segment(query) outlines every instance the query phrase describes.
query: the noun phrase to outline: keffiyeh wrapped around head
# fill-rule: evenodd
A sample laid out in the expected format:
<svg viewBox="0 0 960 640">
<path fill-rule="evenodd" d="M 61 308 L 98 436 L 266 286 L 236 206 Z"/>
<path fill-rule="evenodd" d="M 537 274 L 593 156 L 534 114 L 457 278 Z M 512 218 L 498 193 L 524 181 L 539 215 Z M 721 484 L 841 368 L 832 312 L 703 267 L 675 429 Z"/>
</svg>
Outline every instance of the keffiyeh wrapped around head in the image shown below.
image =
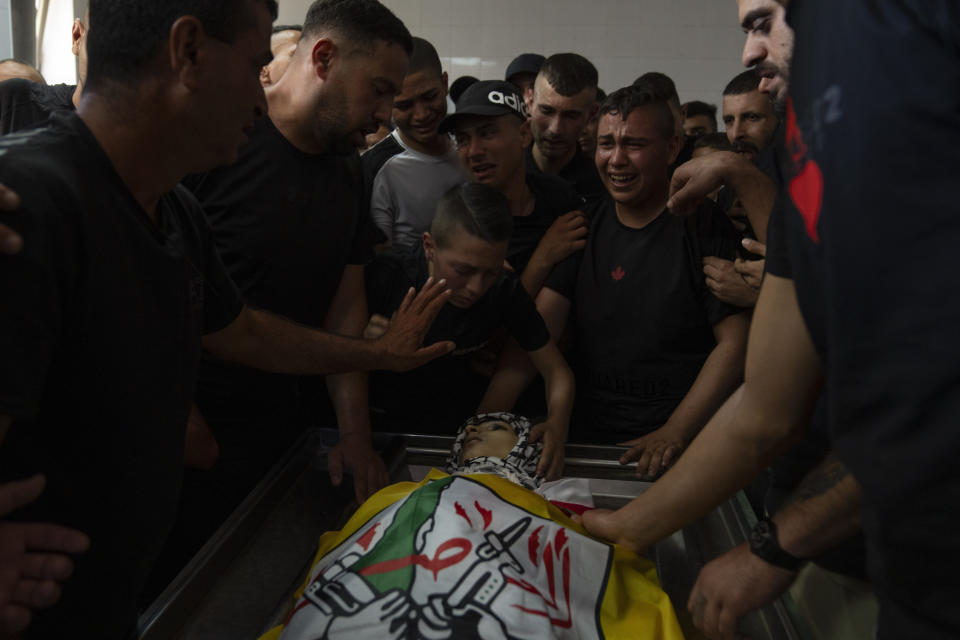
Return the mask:
<svg viewBox="0 0 960 640">
<path fill-rule="evenodd" d="M 528 489 L 535 490 L 541 483 L 541 479 L 536 476 L 536 470 L 542 453 L 542 443 L 529 443 L 529 436 L 533 426 L 527 418 L 504 412 L 475 415 L 461 425 L 447 461 L 447 472 L 453 474 L 471 474 L 486 473 L 496 475 L 512 481 Z M 491 421 L 500 421 L 510 424 L 518 438 L 517 443 L 505 458 L 483 456 L 465 460 L 461 464 L 459 460 L 466 436 L 466 428 Z"/>
</svg>

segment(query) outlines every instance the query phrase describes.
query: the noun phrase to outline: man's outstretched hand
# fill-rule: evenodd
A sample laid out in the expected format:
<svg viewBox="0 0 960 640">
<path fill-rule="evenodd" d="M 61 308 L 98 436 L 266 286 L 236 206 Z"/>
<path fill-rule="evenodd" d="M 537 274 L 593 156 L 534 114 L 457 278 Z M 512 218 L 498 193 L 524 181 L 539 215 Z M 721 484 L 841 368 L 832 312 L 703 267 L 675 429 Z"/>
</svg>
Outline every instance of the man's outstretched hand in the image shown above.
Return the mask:
<svg viewBox="0 0 960 640">
<path fill-rule="evenodd" d="M 35 476 L 27 480 L 0 484 L 0 638 L 22 632 L 30 623 L 33 611 L 49 607 L 56 603 L 61 594 L 60 583 L 69 578 L 73 570 L 73 562 L 66 554 L 84 553 L 89 547 L 89 538 L 81 532 L 54 524 L 10 522 L 2 520 L 6 515 L 36 500 L 45 488 L 44 476 Z"/>
<path fill-rule="evenodd" d="M 673 429 L 664 426 L 646 435 L 617 445 L 631 448 L 621 456 L 619 462 L 624 465 L 637 460 L 637 477 L 652 480 L 668 469 L 679 456 L 685 448 L 687 443 L 684 437 Z"/>
<path fill-rule="evenodd" d="M 392 317 L 386 330 L 377 341 L 383 351 L 385 368 L 394 371 L 401 372 L 416 368 L 436 358 L 450 353 L 455 347 L 453 342 L 445 341 L 422 347 L 423 340 L 437 315 L 452 294 L 446 287 L 446 280 L 435 281 L 429 277 L 419 293 L 411 288 Z"/>
</svg>

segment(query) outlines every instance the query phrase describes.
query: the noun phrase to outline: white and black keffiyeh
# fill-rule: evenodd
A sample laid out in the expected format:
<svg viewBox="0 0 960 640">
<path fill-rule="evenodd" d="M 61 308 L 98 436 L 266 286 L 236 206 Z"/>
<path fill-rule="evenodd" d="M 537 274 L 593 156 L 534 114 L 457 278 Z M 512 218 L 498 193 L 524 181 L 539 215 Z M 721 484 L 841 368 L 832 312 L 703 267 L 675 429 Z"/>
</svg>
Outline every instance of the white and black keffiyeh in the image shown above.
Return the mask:
<svg viewBox="0 0 960 640">
<path fill-rule="evenodd" d="M 543 480 L 535 475 L 542 451 L 542 442 L 532 443 L 528 441 L 532 425 L 527 418 L 504 412 L 477 415 L 468 419 L 459 429 L 447 461 L 447 472 L 456 475 L 487 473 L 500 476 L 531 490 L 536 490 Z M 466 436 L 466 428 L 490 421 L 500 421 L 509 423 L 518 437 L 516 445 L 505 458 L 482 456 L 459 462 L 460 456 Z"/>
</svg>

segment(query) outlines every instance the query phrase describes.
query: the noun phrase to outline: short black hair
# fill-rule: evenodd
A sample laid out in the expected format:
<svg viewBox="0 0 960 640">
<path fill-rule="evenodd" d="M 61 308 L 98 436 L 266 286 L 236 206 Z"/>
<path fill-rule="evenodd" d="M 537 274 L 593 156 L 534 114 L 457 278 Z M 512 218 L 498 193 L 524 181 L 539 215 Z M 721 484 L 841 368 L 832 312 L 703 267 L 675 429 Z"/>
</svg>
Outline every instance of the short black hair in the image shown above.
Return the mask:
<svg viewBox="0 0 960 640">
<path fill-rule="evenodd" d="M 657 92 L 649 84 L 643 83 L 622 88 L 614 92 L 604 100 L 599 109 L 599 117 L 609 114 L 617 114 L 625 121 L 634 110 L 644 107 L 653 107 L 659 121 L 658 128 L 665 138 L 669 139 L 675 135 L 675 120 L 667 98 Z"/>
<path fill-rule="evenodd" d="M 307 38 L 319 35 L 329 30 L 337 33 L 347 42 L 362 49 L 371 49 L 376 40 L 382 41 L 392 44 L 398 44 L 410 55 L 413 49 L 412 37 L 403 22 L 378 0 L 315 0 L 308 9 L 303 28 L 303 37 Z"/>
<path fill-rule="evenodd" d="M 438 204 L 435 216 L 431 225 L 430 232 L 438 248 L 445 247 L 456 230 L 460 229 L 491 244 L 507 243 L 513 232 L 513 220 L 507 199 L 499 190 L 485 184 L 468 182 L 456 186 L 447 191 Z"/>
<path fill-rule="evenodd" d="M 412 40 L 413 45 L 407 74 L 410 75 L 422 71 L 430 71 L 439 77 L 443 74 L 440 58 L 434 46 L 428 41 L 422 38 L 417 37 L 413 37 Z"/>
<path fill-rule="evenodd" d="M 717 106 L 700 101 L 691 101 L 683 105 L 687 117 L 702 116 L 707 116 L 713 119 L 715 123 L 717 112 Z"/>
<path fill-rule="evenodd" d="M 303 25 L 278 25 L 274 26 L 272 33 L 275 35 L 287 31 L 296 31 L 303 32 Z"/>
<path fill-rule="evenodd" d="M 461 76 L 454 81 L 450 86 L 449 91 L 450 98 L 456 103 L 465 90 L 477 82 L 479 82 L 478 78 L 471 76 Z"/>
<path fill-rule="evenodd" d="M 184 16 L 195 16 L 201 23 L 205 31 L 215 38 L 229 42 L 243 29 L 253 24 L 252 9 L 258 3 L 266 5 L 273 19 L 277 16 L 278 8 L 276 0 L 246 0 L 241 3 L 211 0 L 90 0 L 90 28 L 87 38 L 88 72 L 84 90 L 95 89 L 112 80 L 127 84 L 135 81 L 168 39 L 170 30 L 176 20 Z"/>
<path fill-rule="evenodd" d="M 733 146 L 725 133 L 708 133 L 697 138 L 693 147 L 694 150 L 701 148 L 709 148 L 721 151 L 733 151 Z"/>
<path fill-rule="evenodd" d="M 540 69 L 538 76 L 544 77 L 553 89 L 561 95 L 567 97 L 575 95 L 587 89 L 597 90 L 598 84 L 598 72 L 594 65 L 586 58 L 576 53 L 561 53 L 553 55 L 546 59 Z"/>
<path fill-rule="evenodd" d="M 732 95 L 741 95 L 759 90 L 761 78 L 753 68 L 736 75 L 726 86 L 723 91 L 723 96 Z"/>
<path fill-rule="evenodd" d="M 672 103 L 679 109 L 680 107 L 679 95 L 674 81 L 667 75 L 661 72 L 652 71 L 645 73 L 635 80 L 633 85 L 637 86 L 645 84 L 650 86 L 655 94 Z"/>
</svg>

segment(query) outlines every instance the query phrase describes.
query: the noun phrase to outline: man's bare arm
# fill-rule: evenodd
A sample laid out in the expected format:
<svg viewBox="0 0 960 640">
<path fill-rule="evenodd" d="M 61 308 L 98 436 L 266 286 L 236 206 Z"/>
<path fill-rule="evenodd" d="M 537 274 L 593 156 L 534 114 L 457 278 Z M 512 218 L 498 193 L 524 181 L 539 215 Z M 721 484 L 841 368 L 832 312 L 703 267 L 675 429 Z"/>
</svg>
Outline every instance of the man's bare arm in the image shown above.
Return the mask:
<svg viewBox="0 0 960 640">
<path fill-rule="evenodd" d="M 479 412 L 507 411 L 511 410 L 527 386 L 536 378 L 537 370 L 529 356 L 514 340 L 509 340 L 502 353 L 495 372 L 488 386 L 479 408 Z M 543 288 L 536 298 L 537 308 L 555 343 L 564 332 L 571 304 L 566 298 L 549 288 Z"/>
<path fill-rule="evenodd" d="M 717 344 L 706 360 L 692 386 L 664 425 L 652 433 L 624 444 L 633 447 L 621 457 L 622 465 L 634 460 L 638 460 L 637 475 L 643 477 L 654 477 L 670 465 L 742 381 L 749 322 L 747 313 L 737 313 L 718 322 L 713 329 Z"/>
<path fill-rule="evenodd" d="M 805 477 L 791 496 L 790 501 L 772 517 L 777 529 L 777 540 L 781 547 L 796 557 L 809 558 L 821 554 L 860 530 L 861 521 L 860 514 L 861 496 L 860 487 L 842 464 L 832 454 Z M 691 593 L 688 603 L 694 622 L 709 638 L 739 638 L 739 621 L 742 616 L 772 602 L 787 590 L 796 578 L 797 573 L 768 563 L 751 552 L 748 543 L 743 543 L 704 566 Z"/>
<path fill-rule="evenodd" d="M 328 457 L 331 479 L 334 485 L 340 484 L 345 466 L 353 471 L 355 496 L 359 504 L 374 492 L 385 486 L 388 480 L 384 463 L 372 448 L 368 393 L 368 381 L 366 372 L 353 372 L 327 376 L 326 384 L 336 415 L 339 434 L 339 443 L 331 449 Z M 367 309 L 363 266 L 349 264 L 345 269 L 336 294 L 330 306 L 324 328 L 332 333 L 355 337 L 361 336 L 367 323 Z"/>
<path fill-rule="evenodd" d="M 750 332 L 744 384 L 721 408 L 671 469 L 647 491 L 617 512 L 595 511 L 584 514 L 583 523 L 592 533 L 618 542 L 636 550 L 644 550 L 664 537 L 701 517 L 749 482 L 806 429 L 822 379 L 820 363 L 799 309 L 793 281 L 768 274 L 764 281 Z"/>
<path fill-rule="evenodd" d="M 530 359 L 545 381 L 545 398 L 548 411 L 547 421 L 535 426 L 531 436 L 532 442 L 543 438 L 544 447 L 537 473 L 549 480 L 559 479 L 564 463 L 564 448 L 567 438 L 575 391 L 574 376 L 562 354 L 552 339 L 544 347 L 528 354 Z"/>
<path fill-rule="evenodd" d="M 375 340 L 341 336 L 304 327 L 267 312 L 244 308 L 234 322 L 220 331 L 204 336 L 203 345 L 206 350 L 220 359 L 276 373 L 320 375 L 379 369 L 403 371 L 417 367 L 452 350 L 455 346 L 448 341 L 421 348 L 422 341 L 433 320 L 449 297 L 444 281 L 436 282 L 430 279 L 416 296 L 412 288 L 401 304 L 384 335 Z"/>
<path fill-rule="evenodd" d="M 677 168 L 671 181 L 670 196 L 667 207 L 674 213 L 684 215 L 693 211 L 711 193 L 723 185 L 730 187 L 739 198 L 758 240 L 766 244 L 767 225 L 777 193 L 776 188 L 772 181 L 751 162 L 742 155 L 734 152 L 716 152 L 690 161 Z"/>
<path fill-rule="evenodd" d="M 861 487 L 840 460 L 831 454 L 816 468 L 806 476 L 784 505 L 772 518 L 777 527 L 778 541 L 783 549 L 794 556 L 804 558 L 814 557 L 856 534 L 862 528 L 861 507 Z"/>
</svg>

